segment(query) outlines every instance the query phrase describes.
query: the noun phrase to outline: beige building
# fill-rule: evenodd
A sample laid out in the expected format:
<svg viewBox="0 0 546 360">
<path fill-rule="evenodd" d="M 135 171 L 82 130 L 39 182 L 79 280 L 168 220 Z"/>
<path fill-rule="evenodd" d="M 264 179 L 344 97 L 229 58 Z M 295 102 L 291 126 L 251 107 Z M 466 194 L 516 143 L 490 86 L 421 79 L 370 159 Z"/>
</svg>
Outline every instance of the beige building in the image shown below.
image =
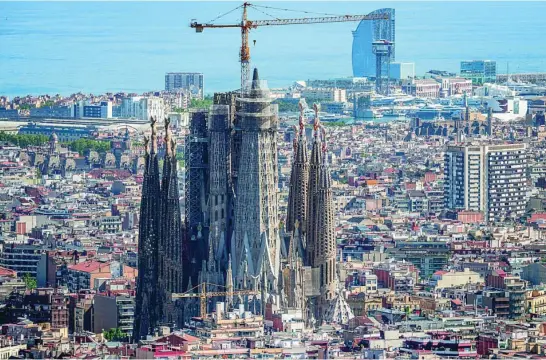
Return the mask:
<svg viewBox="0 0 546 360">
<path fill-rule="evenodd" d="M 546 315 L 546 292 L 543 290 L 530 290 L 532 291 L 527 291 L 526 295 L 525 304 L 525 312 L 538 315 L 538 316 L 542 316 Z"/>
<path fill-rule="evenodd" d="M 437 289 L 456 287 L 463 286 L 470 284 L 476 284 L 483 283 L 484 279 L 480 275 L 479 273 L 472 271 L 466 268 L 462 271 L 436 271 L 432 276 L 429 284 Z"/>
<path fill-rule="evenodd" d="M 19 356 L 19 352 L 20 350 L 24 350 L 28 349 L 26 344 L 18 345 L 11 345 L 10 342 L 5 341 L 1 341 L 4 342 L 0 348 L 0 360 L 18 357 Z"/>
</svg>

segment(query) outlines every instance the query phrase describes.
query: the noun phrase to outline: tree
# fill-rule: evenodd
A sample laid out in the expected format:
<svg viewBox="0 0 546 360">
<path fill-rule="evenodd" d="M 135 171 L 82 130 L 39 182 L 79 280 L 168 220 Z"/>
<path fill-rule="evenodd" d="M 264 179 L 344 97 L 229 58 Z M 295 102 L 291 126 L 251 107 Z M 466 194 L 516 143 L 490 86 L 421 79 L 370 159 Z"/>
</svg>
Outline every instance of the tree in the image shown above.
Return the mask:
<svg viewBox="0 0 546 360">
<path fill-rule="evenodd" d="M 34 289 L 37 287 L 37 283 L 36 278 L 35 278 L 31 276 L 28 273 L 23 276 L 23 280 L 25 283 L 27 289 L 30 290 Z"/>
<path fill-rule="evenodd" d="M 42 135 L 38 135 L 16 134 L 11 134 L 1 131 L 0 132 L 0 142 L 7 142 L 20 147 L 23 148 L 30 146 L 42 146 L 46 144 L 49 140 L 48 136 Z"/>
<path fill-rule="evenodd" d="M 203 108 L 207 109 L 211 106 L 213 105 L 213 100 L 209 98 L 206 98 L 202 100 L 200 99 L 191 99 L 190 104 L 190 108 Z"/>
<path fill-rule="evenodd" d="M 109 151 L 111 148 L 110 142 L 108 141 L 88 139 L 89 138 L 80 138 L 80 139 L 70 142 L 68 145 L 72 151 L 75 151 L 82 155 L 86 152 L 92 150 L 96 151 L 100 153 Z"/>
<path fill-rule="evenodd" d="M 103 330 L 103 335 L 106 340 L 111 341 L 122 341 L 126 339 L 127 338 L 127 334 L 123 332 L 120 328 L 113 328 L 106 331 Z"/>
</svg>

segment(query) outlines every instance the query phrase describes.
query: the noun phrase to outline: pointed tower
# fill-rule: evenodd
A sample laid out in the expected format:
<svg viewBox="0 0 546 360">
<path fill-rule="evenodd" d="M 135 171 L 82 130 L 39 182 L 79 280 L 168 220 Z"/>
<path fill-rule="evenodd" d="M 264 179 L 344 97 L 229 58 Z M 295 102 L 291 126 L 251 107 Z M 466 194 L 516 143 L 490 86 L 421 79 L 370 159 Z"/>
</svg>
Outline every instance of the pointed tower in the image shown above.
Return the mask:
<svg viewBox="0 0 546 360">
<path fill-rule="evenodd" d="M 320 134 L 320 123 L 318 113 L 319 109 L 317 104 L 314 104 L 315 118 L 313 128 L 314 129 L 313 140 L 309 165 L 309 170 L 307 192 L 307 207 L 306 216 L 308 220 L 305 225 L 306 229 L 305 230 L 306 235 L 305 242 L 306 247 L 305 250 L 306 257 L 305 264 L 307 266 L 315 267 L 314 247 L 317 242 L 317 233 L 315 225 L 313 222 L 315 218 L 315 214 L 318 210 L 314 201 L 314 194 L 318 191 L 318 186 L 320 166 L 322 165 L 322 146 Z"/>
<path fill-rule="evenodd" d="M 305 133 L 304 112 L 303 104 L 300 100 L 299 107 L 300 111 L 299 126 L 296 130 L 296 137 L 294 141 L 294 153 L 290 179 L 288 203 L 288 210 L 286 222 L 286 232 L 291 235 L 295 229 L 295 223 L 299 221 L 302 237 L 305 233 L 307 204 L 307 186 L 309 173 L 308 158 L 308 151 Z"/>
<path fill-rule="evenodd" d="M 183 228 L 180 207 L 179 198 L 178 175 L 176 153 L 176 143 L 169 128 L 170 122 L 165 118 L 165 155 L 163 167 L 163 172 L 161 192 L 161 233 L 159 245 L 159 283 L 162 297 L 161 306 L 161 318 L 164 323 L 170 324 L 175 323 L 180 324 L 181 318 L 181 314 L 176 313 L 175 309 L 172 302 L 172 293 L 178 293 L 183 292 L 182 270 L 183 266 L 182 250 L 183 242 Z"/>
<path fill-rule="evenodd" d="M 253 287 L 258 284 L 264 270 L 268 279 L 268 293 L 276 293 L 276 279 L 279 273 L 280 255 L 280 236 L 279 232 L 277 190 L 278 186 L 277 147 L 277 132 L 278 122 L 276 105 L 272 105 L 268 89 L 260 82 L 257 69 L 255 69 L 251 88 L 245 97 L 238 99 L 238 104 L 235 122 L 241 137 L 239 165 L 237 173 L 237 181 L 235 205 L 234 233 L 231 243 L 232 247 L 231 252 L 233 259 L 233 269 L 237 286 L 242 285 L 243 271 L 245 260 L 249 275 L 255 280 Z"/>
<path fill-rule="evenodd" d="M 159 322 L 159 314 L 157 293 L 158 263 L 158 248 L 160 227 L 160 191 L 159 168 L 157 154 L 157 138 L 156 119 L 151 118 L 151 143 L 148 150 L 148 140 L 145 139 L 146 154 L 145 159 L 145 169 L 143 181 L 140 213 L 138 255 L 138 271 L 135 319 L 133 333 L 133 337 L 136 342 L 154 331 Z"/>
<path fill-rule="evenodd" d="M 315 211 L 313 220 L 315 238 L 314 249 L 314 267 L 319 268 L 320 299 L 319 304 L 319 313 L 323 314 L 329 303 L 335 297 L 336 283 L 336 244 L 333 196 L 331 186 L 331 176 L 327 161 L 327 152 L 325 130 L 321 125 L 323 139 L 322 156 L 322 163 L 319 169 L 318 178 L 318 186 L 312 200 L 314 204 Z"/>
<path fill-rule="evenodd" d="M 319 122 L 318 107 L 315 103 L 314 138 L 309 169 L 308 212 L 306 243 L 306 252 L 308 264 L 313 270 L 314 281 L 318 286 L 320 292 L 317 298 L 311 302 L 315 316 L 320 322 L 330 302 L 335 297 L 336 277 L 336 246 L 334 210 L 330 171 L 327 162 L 326 132 Z"/>
</svg>

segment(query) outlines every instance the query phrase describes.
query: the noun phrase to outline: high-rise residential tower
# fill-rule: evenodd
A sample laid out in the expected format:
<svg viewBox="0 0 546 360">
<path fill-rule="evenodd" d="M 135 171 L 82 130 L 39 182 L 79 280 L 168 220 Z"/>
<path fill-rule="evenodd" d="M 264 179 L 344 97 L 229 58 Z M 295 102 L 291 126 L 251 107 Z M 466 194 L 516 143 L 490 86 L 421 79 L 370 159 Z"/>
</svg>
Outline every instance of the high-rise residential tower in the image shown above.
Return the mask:
<svg viewBox="0 0 546 360">
<path fill-rule="evenodd" d="M 527 144 L 501 144 L 476 143 L 458 146 L 449 146 L 444 157 L 444 202 L 446 209 L 482 212 L 487 221 L 503 221 L 507 219 L 516 219 L 524 214 L 526 201 L 526 188 Z"/>
<path fill-rule="evenodd" d="M 175 72 L 171 73 L 166 73 L 165 78 L 165 91 L 173 91 L 182 90 L 187 92 L 193 97 L 202 99 L 204 96 L 204 76 L 202 73 L 180 72 Z"/>
<path fill-rule="evenodd" d="M 376 77 L 376 57 L 373 51 L 372 44 L 374 41 L 385 40 L 395 44 L 395 10 L 391 8 L 385 8 L 373 11 L 368 15 L 383 14 L 389 14 L 389 20 L 377 19 L 379 20 L 364 20 L 360 22 L 357 28 L 353 33 L 352 57 L 353 77 Z M 395 48 L 393 44 L 390 53 L 390 61 L 385 63 L 385 67 L 390 63 L 395 62 Z M 386 74 L 389 70 L 385 68 L 382 72 Z"/>
</svg>

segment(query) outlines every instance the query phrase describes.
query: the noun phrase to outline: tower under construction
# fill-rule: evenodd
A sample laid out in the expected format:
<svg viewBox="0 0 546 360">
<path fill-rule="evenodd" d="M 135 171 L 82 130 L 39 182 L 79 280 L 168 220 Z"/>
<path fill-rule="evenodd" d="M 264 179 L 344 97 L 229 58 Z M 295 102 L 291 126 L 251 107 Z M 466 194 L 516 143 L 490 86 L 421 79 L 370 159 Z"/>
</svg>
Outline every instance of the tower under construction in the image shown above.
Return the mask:
<svg viewBox="0 0 546 360">
<path fill-rule="evenodd" d="M 234 286 L 240 288 L 262 289 L 261 305 L 263 310 L 264 302 L 269 300 L 277 291 L 276 285 L 279 272 L 280 256 L 280 240 L 278 222 L 278 207 L 277 194 L 278 180 L 277 157 L 277 107 L 271 103 L 269 92 L 264 83 L 259 80 L 258 72 L 255 68 L 251 86 L 238 101 L 235 123 L 235 130 L 240 136 L 240 146 L 237 176 L 237 181 L 235 202 L 234 231 L 231 243 L 231 251 L 235 281 Z"/>
</svg>

